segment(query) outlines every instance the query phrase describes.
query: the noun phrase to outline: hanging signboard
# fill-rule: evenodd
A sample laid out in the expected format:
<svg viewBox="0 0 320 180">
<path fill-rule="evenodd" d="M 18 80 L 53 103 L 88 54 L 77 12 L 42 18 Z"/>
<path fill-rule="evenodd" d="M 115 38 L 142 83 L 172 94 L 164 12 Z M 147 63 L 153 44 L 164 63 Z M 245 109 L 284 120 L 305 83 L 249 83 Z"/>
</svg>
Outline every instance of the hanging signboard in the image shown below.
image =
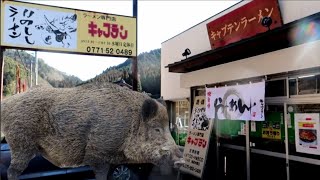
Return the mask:
<svg viewBox="0 0 320 180">
<path fill-rule="evenodd" d="M 209 145 L 210 135 L 213 122 L 206 117 L 205 109 L 205 96 L 196 96 L 195 99 L 191 119 L 190 119 L 188 132 L 183 155 L 186 163 L 179 169 L 200 178 L 202 177 L 203 172 L 206 160 L 207 152 Z"/>
<path fill-rule="evenodd" d="M 295 137 L 296 151 L 304 153 L 320 155 L 320 141 L 319 139 L 320 135 L 319 114 L 317 113 L 296 113 L 294 114 L 295 124 Z"/>
<path fill-rule="evenodd" d="M 90 54 L 106 56 L 111 56 L 132 57 L 136 56 L 136 18 L 116 15 L 63 8 L 35 4 L 22 2 L 4 1 L 1 6 L 1 46 L 27 49 L 34 50 L 40 50 L 75 53 L 82 54 Z"/>
<path fill-rule="evenodd" d="M 229 86 L 222 87 L 218 88 L 206 88 L 206 113 L 208 118 L 212 118 L 222 120 L 222 119 L 237 120 L 243 120 L 264 121 L 265 119 L 264 111 L 265 101 L 265 82 L 259 82 L 245 85 Z"/>
<path fill-rule="evenodd" d="M 267 32 L 268 28 L 269 27 L 265 27 L 261 24 L 263 20 L 267 26 L 270 22 L 270 29 L 275 29 L 273 28 L 279 27 L 283 24 L 279 7 L 278 0 L 254 0 L 250 2 L 221 17 L 214 20 L 207 24 L 207 30 L 212 50 L 213 49 L 224 46 L 241 40 L 247 38 L 251 37 L 259 33 Z"/>
</svg>

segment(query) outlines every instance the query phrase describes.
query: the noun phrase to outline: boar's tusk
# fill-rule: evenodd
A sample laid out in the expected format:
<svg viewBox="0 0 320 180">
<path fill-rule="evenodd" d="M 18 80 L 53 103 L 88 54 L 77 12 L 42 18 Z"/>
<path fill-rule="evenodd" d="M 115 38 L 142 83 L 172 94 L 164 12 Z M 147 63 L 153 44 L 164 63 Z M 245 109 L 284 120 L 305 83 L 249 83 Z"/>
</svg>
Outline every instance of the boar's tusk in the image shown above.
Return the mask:
<svg viewBox="0 0 320 180">
<path fill-rule="evenodd" d="M 163 151 L 169 151 L 170 150 L 169 147 L 166 146 L 161 148 Z"/>
<path fill-rule="evenodd" d="M 180 168 L 184 163 L 185 165 L 185 160 L 181 158 L 180 160 L 174 162 L 174 168 Z"/>
</svg>

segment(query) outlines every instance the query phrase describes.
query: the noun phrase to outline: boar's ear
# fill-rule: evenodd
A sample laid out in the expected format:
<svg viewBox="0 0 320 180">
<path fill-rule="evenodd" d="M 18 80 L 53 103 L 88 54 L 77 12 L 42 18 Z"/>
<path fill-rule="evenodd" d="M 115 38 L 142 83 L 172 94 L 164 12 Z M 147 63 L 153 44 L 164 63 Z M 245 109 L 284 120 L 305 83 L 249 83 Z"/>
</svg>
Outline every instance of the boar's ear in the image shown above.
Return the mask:
<svg viewBox="0 0 320 180">
<path fill-rule="evenodd" d="M 163 98 L 162 95 L 161 97 L 157 99 L 157 101 L 166 107 L 167 107 L 166 103 Z"/>
<path fill-rule="evenodd" d="M 158 110 L 158 104 L 152 99 L 146 99 L 143 104 L 142 107 L 142 112 L 143 120 L 146 120 L 154 117 L 156 114 Z"/>
</svg>

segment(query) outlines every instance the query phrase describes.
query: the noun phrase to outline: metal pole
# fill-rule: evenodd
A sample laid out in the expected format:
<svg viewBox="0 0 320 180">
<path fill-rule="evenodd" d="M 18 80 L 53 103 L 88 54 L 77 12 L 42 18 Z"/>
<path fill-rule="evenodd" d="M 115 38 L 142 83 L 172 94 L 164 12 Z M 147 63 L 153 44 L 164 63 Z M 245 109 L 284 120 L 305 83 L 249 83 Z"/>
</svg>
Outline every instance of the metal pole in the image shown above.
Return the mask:
<svg viewBox="0 0 320 180">
<path fill-rule="evenodd" d="M 286 166 L 287 180 L 291 179 L 290 178 L 290 174 L 289 159 L 289 147 L 288 142 L 289 144 L 288 135 L 288 121 L 291 121 L 291 119 L 288 119 L 289 115 L 287 111 L 287 103 L 284 103 L 284 115 L 285 131 L 285 143 L 286 159 Z M 288 90 L 288 85 L 287 88 Z"/>
<path fill-rule="evenodd" d="M 0 46 L 0 64 L 1 70 L 0 77 L 1 81 L 0 86 L 1 93 L 0 94 L 0 101 L 2 101 L 3 97 L 3 83 L 4 67 L 4 51 L 5 49 Z"/>
<path fill-rule="evenodd" d="M 247 180 L 250 180 L 250 172 L 251 174 L 250 169 L 250 143 L 249 134 L 250 136 L 249 132 L 250 134 L 249 127 L 249 123 L 251 123 L 247 120 L 245 125 L 246 127 L 246 158 L 247 164 L 246 162 L 247 166 L 246 171 L 247 176 Z"/>
<path fill-rule="evenodd" d="M 30 59 L 30 88 L 31 88 L 33 83 L 31 82 L 33 81 L 32 76 L 33 75 L 32 72 L 32 61 L 34 60 Z"/>
<path fill-rule="evenodd" d="M 37 51 L 35 51 L 35 85 L 38 85 L 38 64 Z"/>
<path fill-rule="evenodd" d="M 138 56 L 138 47 L 137 49 L 138 44 L 138 40 L 136 40 L 136 56 L 132 58 L 132 70 L 133 82 L 132 87 L 134 91 L 137 91 L 138 83 L 138 62 L 137 64 Z M 133 0 L 133 17 L 136 17 L 136 39 L 138 39 L 138 8 L 138 2 L 137 0 Z"/>
</svg>

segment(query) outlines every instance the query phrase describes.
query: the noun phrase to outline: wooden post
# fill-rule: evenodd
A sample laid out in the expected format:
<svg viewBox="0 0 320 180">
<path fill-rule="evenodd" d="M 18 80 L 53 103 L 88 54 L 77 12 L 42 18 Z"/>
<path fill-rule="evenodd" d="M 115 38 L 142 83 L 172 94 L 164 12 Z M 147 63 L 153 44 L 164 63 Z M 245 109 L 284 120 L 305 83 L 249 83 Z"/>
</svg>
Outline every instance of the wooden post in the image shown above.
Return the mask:
<svg viewBox="0 0 320 180">
<path fill-rule="evenodd" d="M 134 91 L 137 91 L 138 87 L 138 56 L 138 47 L 137 49 L 138 44 L 138 40 L 136 40 L 136 53 L 137 53 L 136 57 L 133 57 L 132 60 L 132 75 L 133 79 L 132 83 L 132 87 Z M 138 35 L 137 37 L 138 31 L 138 4 L 137 0 L 133 0 L 133 17 L 136 17 L 136 21 L 137 23 L 136 28 L 136 39 L 138 39 Z"/>
<path fill-rule="evenodd" d="M 4 68 L 4 50 L 5 50 L 4 48 L 0 46 L 0 65 L 1 69 L 0 78 L 1 79 L 0 88 L 1 92 L 0 95 L 1 93 L 0 97 L 0 101 L 2 101 L 3 97 L 3 84 Z"/>
</svg>

